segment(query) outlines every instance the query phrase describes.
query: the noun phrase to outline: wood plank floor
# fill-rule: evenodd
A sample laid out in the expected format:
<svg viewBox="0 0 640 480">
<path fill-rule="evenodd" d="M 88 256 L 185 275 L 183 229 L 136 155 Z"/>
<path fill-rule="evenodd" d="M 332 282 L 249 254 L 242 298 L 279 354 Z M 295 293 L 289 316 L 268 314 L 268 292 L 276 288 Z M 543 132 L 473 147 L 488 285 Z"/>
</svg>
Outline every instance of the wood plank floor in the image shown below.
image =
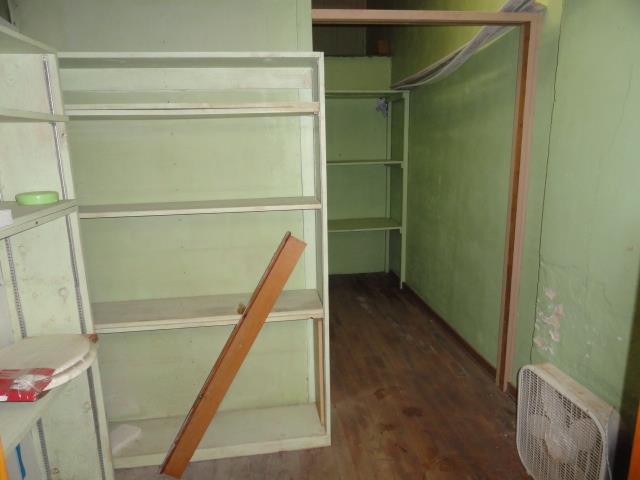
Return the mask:
<svg viewBox="0 0 640 480">
<path fill-rule="evenodd" d="M 330 448 L 192 463 L 184 476 L 184 480 L 207 479 L 380 479 L 453 480 L 474 479 L 516 480 L 528 478 L 518 459 L 515 444 L 515 403 L 497 390 L 492 379 L 429 314 L 409 292 L 398 290 L 395 279 L 382 274 L 336 276 L 331 278 L 331 329 L 332 443 Z M 136 480 L 156 478 L 157 467 L 117 470 L 117 480 Z"/>
</svg>

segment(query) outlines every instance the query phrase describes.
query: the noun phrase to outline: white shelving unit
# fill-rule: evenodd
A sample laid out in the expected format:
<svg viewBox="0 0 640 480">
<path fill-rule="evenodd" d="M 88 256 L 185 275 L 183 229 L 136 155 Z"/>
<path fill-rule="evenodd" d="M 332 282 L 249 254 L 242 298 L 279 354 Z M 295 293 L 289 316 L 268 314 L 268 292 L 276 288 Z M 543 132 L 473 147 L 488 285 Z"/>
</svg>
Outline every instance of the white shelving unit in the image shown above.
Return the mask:
<svg viewBox="0 0 640 480">
<path fill-rule="evenodd" d="M 340 208 L 340 218 L 331 218 L 328 222 L 328 231 L 336 235 L 348 232 L 371 232 L 380 231 L 385 232 L 385 271 L 390 271 L 392 262 L 390 256 L 395 254 L 398 258 L 397 269 L 401 288 L 405 282 L 406 260 L 406 226 L 407 204 L 408 156 L 409 92 L 390 90 L 333 90 L 326 93 L 327 100 L 347 104 L 353 101 L 361 102 L 365 100 L 382 102 L 384 106 L 382 113 L 386 118 L 386 158 L 328 158 L 327 165 L 334 175 L 338 175 L 342 167 L 384 167 L 386 177 L 385 194 L 386 204 L 384 216 L 351 218 L 341 218 L 350 207 Z M 361 198 L 362 203 L 370 202 L 371 198 Z M 376 114 L 375 109 L 369 108 L 370 115 Z"/>
<path fill-rule="evenodd" d="M 59 84 L 55 51 L 4 26 L 0 26 L 0 178 L 0 209 L 10 209 L 13 221 L 0 229 L 0 338 L 4 346 L 29 336 L 58 333 L 93 333 L 93 324 L 87 291 L 79 230 L 78 210 L 74 195 L 66 137 L 66 123 Z M 96 361 L 87 372 L 31 404 L 0 404 L 0 433 L 7 455 L 19 443 L 33 441 L 38 456 L 29 475 L 29 479 L 76 478 L 112 480 L 113 472 L 110 456 L 104 452 L 109 443 L 100 380 L 100 371 Z M 62 200 L 53 205 L 21 206 L 12 201 L 18 192 L 54 189 Z"/>
<path fill-rule="evenodd" d="M 110 429 L 126 423 L 142 428 L 142 437 L 114 456 L 115 468 L 160 464 L 230 329 L 239 319 L 238 304 L 246 304 L 279 239 L 287 229 L 307 243 L 305 253 L 242 368 L 193 460 L 201 460 L 323 446 L 330 444 L 329 392 L 326 176 L 324 133 L 323 56 L 313 53 L 65 53 L 60 58 L 76 178 L 96 331 L 102 334 L 100 357 L 104 372 L 104 386 Z"/>
</svg>

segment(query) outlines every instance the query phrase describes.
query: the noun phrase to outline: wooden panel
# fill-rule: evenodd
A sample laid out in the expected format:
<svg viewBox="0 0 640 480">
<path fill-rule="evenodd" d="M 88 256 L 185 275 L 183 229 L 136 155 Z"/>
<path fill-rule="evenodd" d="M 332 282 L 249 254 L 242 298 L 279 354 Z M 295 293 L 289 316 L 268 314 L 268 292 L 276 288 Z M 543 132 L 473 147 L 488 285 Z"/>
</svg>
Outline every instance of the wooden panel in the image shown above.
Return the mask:
<svg viewBox="0 0 640 480">
<path fill-rule="evenodd" d="M 517 322 L 520 281 L 524 243 L 528 185 L 529 165 L 531 153 L 537 62 L 537 51 L 541 27 L 540 16 L 536 14 L 533 21 L 520 27 L 520 41 L 514 117 L 514 123 L 507 222 L 503 276 L 499 341 L 496 382 L 506 392 L 511 374 Z"/>
<path fill-rule="evenodd" d="M 233 381 L 253 344 L 306 246 L 304 242 L 292 236 L 287 232 L 257 286 L 239 322 L 232 332 L 194 403 L 163 463 L 161 472 L 177 478 L 181 477 L 208 428 Z"/>
<path fill-rule="evenodd" d="M 97 333 L 113 333 L 122 332 L 224 325 L 235 325 L 242 317 L 237 311 L 238 305 L 248 303 L 251 293 L 237 294 L 171 298 L 116 302 L 94 303 L 92 307 Z M 316 290 L 292 290 L 283 292 L 266 321 L 284 321 L 323 317 L 323 309 Z"/>
<path fill-rule="evenodd" d="M 635 433 L 633 441 L 633 445 L 628 476 L 628 480 L 635 480 L 640 479 L 640 405 L 639 405 L 636 417 L 636 422 Z"/>
<path fill-rule="evenodd" d="M 531 21 L 536 18 L 536 14 L 521 12 L 448 11 L 428 10 L 383 10 L 361 9 L 312 9 L 312 24 L 355 25 L 483 25 L 516 25 Z"/>
</svg>

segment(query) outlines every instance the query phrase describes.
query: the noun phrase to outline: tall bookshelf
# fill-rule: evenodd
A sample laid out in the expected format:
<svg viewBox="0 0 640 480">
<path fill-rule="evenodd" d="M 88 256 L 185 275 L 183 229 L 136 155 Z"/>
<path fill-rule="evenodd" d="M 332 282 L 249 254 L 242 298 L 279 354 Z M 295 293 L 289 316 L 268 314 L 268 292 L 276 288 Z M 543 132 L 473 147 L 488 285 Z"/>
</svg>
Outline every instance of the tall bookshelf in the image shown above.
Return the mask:
<svg viewBox="0 0 640 480">
<path fill-rule="evenodd" d="M 79 224 L 66 137 L 66 122 L 69 118 L 64 114 L 59 83 L 56 54 L 54 50 L 7 27 L 0 26 L 0 197 L 0 210 L 11 210 L 13 221 L 0 228 L 0 347 L 19 341 L 24 337 L 58 333 L 90 333 L 94 330 L 84 273 L 84 264 L 79 234 Z M 99 368 L 95 362 L 90 369 L 63 387 L 58 387 L 33 404 L 0 404 L 0 435 L 8 454 L 18 443 L 31 446 L 37 458 L 27 460 L 30 467 L 28 478 L 86 478 L 108 480 L 113 478 Z M 52 205 L 22 206 L 13 201 L 17 193 L 35 190 L 56 190 L 62 200 Z"/>
<path fill-rule="evenodd" d="M 92 306 L 102 345 L 100 352 L 107 414 L 111 429 L 123 424 L 140 426 L 143 436 L 113 457 L 116 468 L 159 464 L 235 323 L 239 320 L 238 304 L 246 302 L 285 230 L 307 242 L 305 253 L 266 323 L 193 459 L 200 460 L 322 446 L 330 444 L 327 253 L 323 63 L 322 53 L 67 53 L 60 55 L 61 72 L 70 136 Z"/>
<path fill-rule="evenodd" d="M 401 288 L 405 281 L 406 261 L 406 235 L 408 156 L 409 92 L 389 90 L 333 90 L 326 93 L 328 129 L 327 133 L 328 151 L 327 155 L 329 202 L 330 264 L 331 273 L 358 273 L 374 270 L 394 271 L 398 276 Z"/>
</svg>

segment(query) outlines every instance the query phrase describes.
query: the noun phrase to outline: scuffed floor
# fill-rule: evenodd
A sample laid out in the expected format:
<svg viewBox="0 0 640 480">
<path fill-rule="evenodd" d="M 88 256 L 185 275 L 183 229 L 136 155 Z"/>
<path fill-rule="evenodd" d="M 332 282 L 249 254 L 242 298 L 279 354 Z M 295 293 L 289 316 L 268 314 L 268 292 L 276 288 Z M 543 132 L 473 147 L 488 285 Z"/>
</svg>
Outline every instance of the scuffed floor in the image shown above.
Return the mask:
<svg viewBox="0 0 640 480">
<path fill-rule="evenodd" d="M 184 480 L 227 479 L 401 479 L 448 480 L 483 479 L 512 480 L 528 478 L 518 459 L 515 444 L 515 404 L 497 390 L 491 377 L 435 322 L 410 293 L 399 290 L 395 279 L 382 274 L 336 276 L 331 278 L 331 331 L 332 446 L 328 448 L 192 463 L 184 476 Z M 117 470 L 117 480 L 137 480 L 158 478 L 157 467 Z"/>
</svg>

